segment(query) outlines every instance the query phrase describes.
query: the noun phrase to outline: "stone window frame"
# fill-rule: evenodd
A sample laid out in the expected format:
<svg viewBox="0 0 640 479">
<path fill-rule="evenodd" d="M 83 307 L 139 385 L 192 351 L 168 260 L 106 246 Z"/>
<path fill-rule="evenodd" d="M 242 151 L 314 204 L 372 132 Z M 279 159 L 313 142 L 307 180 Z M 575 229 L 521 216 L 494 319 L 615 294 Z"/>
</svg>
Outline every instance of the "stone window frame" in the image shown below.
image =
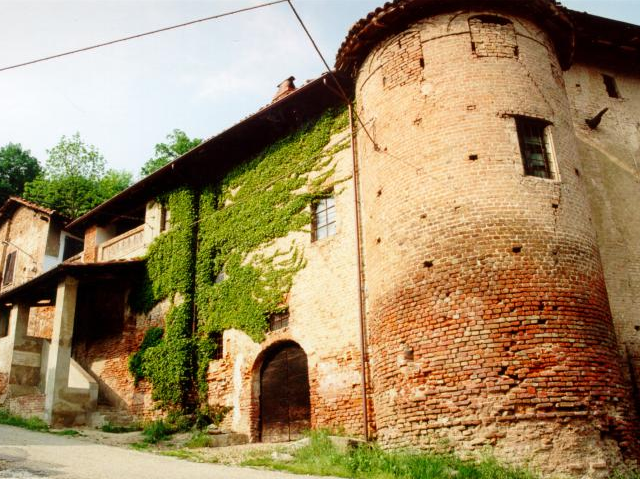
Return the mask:
<svg viewBox="0 0 640 479">
<path fill-rule="evenodd" d="M 8 253 L 6 257 L 3 271 L 2 284 L 4 286 L 12 284 L 14 280 L 16 259 L 17 255 L 17 251 L 13 251 Z"/>
<path fill-rule="evenodd" d="M 513 115 L 515 123 L 524 176 L 532 177 L 546 180 L 559 181 L 559 176 L 555 153 L 551 133 L 552 122 L 548 120 L 540 118 L 521 115 Z M 532 162 L 530 157 L 527 153 L 527 145 L 533 145 L 541 149 L 541 153 L 544 161 L 543 170 L 543 176 L 535 173 L 540 171 L 540 167 L 536 170 L 531 164 Z M 526 141 L 527 136 L 531 139 L 533 135 L 537 137 L 538 142 Z"/>
<path fill-rule="evenodd" d="M 311 241 L 314 242 L 328 238 L 337 234 L 337 223 L 336 200 L 334 192 L 330 191 L 314 201 L 311 206 L 312 223 L 311 226 Z"/>
</svg>

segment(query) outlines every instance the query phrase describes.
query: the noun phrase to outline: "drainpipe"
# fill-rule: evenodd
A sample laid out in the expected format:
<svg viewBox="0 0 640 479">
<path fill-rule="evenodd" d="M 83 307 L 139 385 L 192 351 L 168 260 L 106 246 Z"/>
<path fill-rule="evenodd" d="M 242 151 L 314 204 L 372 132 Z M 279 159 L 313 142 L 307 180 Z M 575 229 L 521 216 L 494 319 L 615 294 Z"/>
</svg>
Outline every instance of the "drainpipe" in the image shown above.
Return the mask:
<svg viewBox="0 0 640 479">
<path fill-rule="evenodd" d="M 351 144 L 353 171 L 354 195 L 356 240 L 357 273 L 358 275 L 358 298 L 359 316 L 361 359 L 360 371 L 361 373 L 362 395 L 363 423 L 363 432 L 365 441 L 369 441 L 368 397 L 367 390 L 367 351 L 366 328 L 366 317 L 364 301 L 364 282 L 362 258 L 361 233 L 360 195 L 359 184 L 359 173 L 356 149 L 356 139 L 354 125 L 353 106 L 350 101 L 348 105 L 350 126 Z"/>
</svg>

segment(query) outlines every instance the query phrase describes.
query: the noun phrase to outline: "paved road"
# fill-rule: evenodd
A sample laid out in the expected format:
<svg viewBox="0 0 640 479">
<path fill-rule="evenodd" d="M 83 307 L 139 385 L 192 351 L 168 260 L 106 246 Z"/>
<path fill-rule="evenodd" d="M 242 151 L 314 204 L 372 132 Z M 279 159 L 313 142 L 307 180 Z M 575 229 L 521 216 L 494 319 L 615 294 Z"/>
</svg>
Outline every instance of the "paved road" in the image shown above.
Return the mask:
<svg viewBox="0 0 640 479">
<path fill-rule="evenodd" d="M 316 476 L 297 476 L 285 473 L 209 464 L 194 463 L 168 457 L 121 448 L 96 444 L 72 438 L 34 432 L 8 426 L 0 425 L 0 478 L 7 479 L 155 479 L 163 478 L 174 479 L 291 479 L 311 478 Z"/>
</svg>

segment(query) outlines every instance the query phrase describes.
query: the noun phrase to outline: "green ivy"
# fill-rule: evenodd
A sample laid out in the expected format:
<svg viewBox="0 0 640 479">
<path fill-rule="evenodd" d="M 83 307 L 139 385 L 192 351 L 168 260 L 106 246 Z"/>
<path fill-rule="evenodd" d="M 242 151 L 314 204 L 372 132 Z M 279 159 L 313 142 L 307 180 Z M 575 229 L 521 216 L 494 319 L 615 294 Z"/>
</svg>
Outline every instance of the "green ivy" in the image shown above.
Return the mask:
<svg viewBox="0 0 640 479">
<path fill-rule="evenodd" d="M 146 350 L 159 344 L 163 335 L 163 329 L 158 327 L 153 327 L 147 330 L 138 351 L 133 354 L 129 357 L 128 366 L 129 371 L 134 376 L 135 385 L 137 385 L 145 376 L 143 368 L 143 356 Z"/>
<path fill-rule="evenodd" d="M 180 189 L 160 199 L 170 211 L 171 229 L 156 239 L 147 251 L 147 276 L 130 295 L 130 306 L 139 311 L 147 311 L 160 300 L 170 299 L 171 308 L 165 321 L 165 333 L 161 342 L 138 353 L 142 357 L 140 371 L 153 384 L 153 397 L 164 407 L 184 407 L 192 384 L 197 383 L 202 403 L 206 398 L 206 369 L 216 349 L 211 336 L 232 328 L 242 330 L 258 343 L 264 339 L 270 314 L 286 310 L 285 300 L 295 275 L 304 265 L 304 260 L 295 245 L 286 251 L 276 251 L 268 255 L 261 252 L 262 248 L 292 232 L 307 229 L 310 222 L 309 203 L 326 193 L 329 179 L 334 175 L 333 154 L 349 145 L 345 142 L 324 151 L 332 135 L 345 129 L 348 123 L 346 111 L 328 111 L 316 121 L 272 145 L 252 160 L 233 169 L 217 184 L 198 192 Z M 194 308 L 198 313 L 197 334 L 192 338 L 191 329 Z M 194 235 L 196 222 L 198 234 L 196 246 Z"/>
</svg>

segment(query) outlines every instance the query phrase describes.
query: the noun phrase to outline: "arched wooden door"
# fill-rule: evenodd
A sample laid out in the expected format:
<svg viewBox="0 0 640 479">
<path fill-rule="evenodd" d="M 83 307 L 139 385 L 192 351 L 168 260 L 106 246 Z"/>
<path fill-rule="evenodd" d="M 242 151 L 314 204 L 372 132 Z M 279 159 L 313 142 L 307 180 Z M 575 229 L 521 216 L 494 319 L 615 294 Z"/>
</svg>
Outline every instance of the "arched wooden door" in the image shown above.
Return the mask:
<svg viewBox="0 0 640 479">
<path fill-rule="evenodd" d="M 265 442 L 275 442 L 295 440 L 300 438 L 303 431 L 310 427 L 310 402 L 307 357 L 304 351 L 297 344 L 288 343 L 274 349 L 265 359 L 261 369 L 260 392 L 261 440 Z"/>
</svg>

